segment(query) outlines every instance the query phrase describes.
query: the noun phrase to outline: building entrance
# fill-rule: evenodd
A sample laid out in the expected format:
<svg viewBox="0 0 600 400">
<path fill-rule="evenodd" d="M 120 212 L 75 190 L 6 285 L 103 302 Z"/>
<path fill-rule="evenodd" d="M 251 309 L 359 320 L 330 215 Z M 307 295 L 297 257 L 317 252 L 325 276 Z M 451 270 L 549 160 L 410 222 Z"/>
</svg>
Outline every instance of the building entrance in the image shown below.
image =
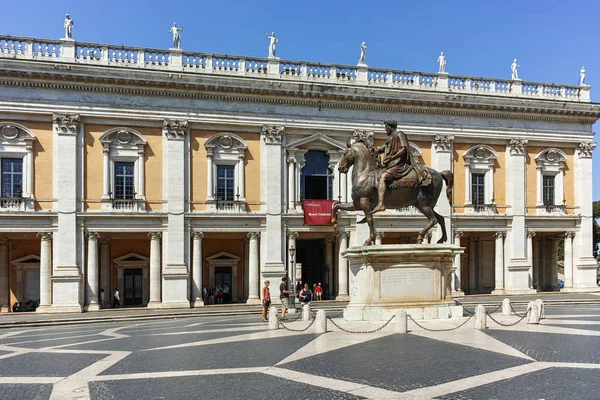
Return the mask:
<svg viewBox="0 0 600 400">
<path fill-rule="evenodd" d="M 325 243 L 324 239 L 306 239 L 304 240 L 297 240 L 296 244 L 297 252 L 296 261 L 302 265 L 302 283 L 308 283 L 312 291 L 314 285 L 321 283 L 325 286 L 327 279 L 327 273 L 328 273 L 325 261 Z"/>
<path fill-rule="evenodd" d="M 223 288 L 223 302 L 226 303 L 231 302 L 232 278 L 232 267 L 215 267 L 215 282 L 216 288 Z"/>
<path fill-rule="evenodd" d="M 142 297 L 143 287 L 143 272 L 142 268 L 126 268 L 123 272 L 124 285 L 123 292 L 123 305 L 142 305 L 143 301 Z"/>
</svg>

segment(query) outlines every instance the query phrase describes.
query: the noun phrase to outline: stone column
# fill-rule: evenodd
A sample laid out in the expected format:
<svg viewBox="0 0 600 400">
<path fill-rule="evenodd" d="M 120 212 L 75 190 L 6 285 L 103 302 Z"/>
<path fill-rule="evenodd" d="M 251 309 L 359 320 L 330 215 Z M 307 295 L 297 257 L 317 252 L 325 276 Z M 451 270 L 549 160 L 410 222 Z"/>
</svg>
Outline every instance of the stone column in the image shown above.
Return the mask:
<svg viewBox="0 0 600 400">
<path fill-rule="evenodd" d="M 237 166 L 239 175 L 238 176 L 238 186 L 236 189 L 236 195 L 240 195 L 236 199 L 241 202 L 246 202 L 245 193 L 245 154 L 239 154 L 238 157 L 239 161 Z"/>
<path fill-rule="evenodd" d="M 189 208 L 187 188 L 189 184 L 188 178 L 189 164 L 189 133 L 187 121 L 171 120 L 164 120 L 163 125 L 163 192 L 166 200 L 163 204 L 163 210 L 168 212 L 168 231 L 163 234 L 163 258 L 162 283 L 162 301 L 161 308 L 178 308 L 190 306 L 189 285 L 190 276 L 188 267 L 190 244 L 189 235 L 185 221 L 185 213 Z"/>
<path fill-rule="evenodd" d="M 101 265 L 100 270 L 100 277 L 101 287 L 104 291 L 104 303 L 102 307 L 109 308 L 111 304 L 112 295 L 111 286 L 111 268 L 112 264 L 111 255 L 110 240 L 106 238 L 100 238 L 100 261 Z"/>
<path fill-rule="evenodd" d="M 203 256 L 202 251 L 202 241 L 204 236 L 204 232 L 192 232 L 193 246 L 192 269 L 193 278 L 192 287 L 192 294 L 191 307 L 197 307 L 204 306 L 204 302 L 202 292 L 203 288 L 202 277 Z"/>
<path fill-rule="evenodd" d="M 152 232 L 148 234 L 151 242 L 150 245 L 150 295 L 148 307 L 151 308 L 159 308 L 161 305 L 161 262 L 160 247 L 161 245 L 160 240 L 163 235 L 159 232 Z"/>
<path fill-rule="evenodd" d="M 109 192 L 111 191 L 110 188 L 110 144 L 103 144 L 103 189 L 102 200 L 109 200 L 110 198 Z"/>
<path fill-rule="evenodd" d="M 491 294 L 504 294 L 505 290 L 504 289 L 504 244 L 505 232 L 496 232 L 495 237 L 496 238 L 495 243 L 495 288 Z"/>
<path fill-rule="evenodd" d="M 333 299 L 335 291 L 334 292 L 333 269 L 333 249 L 335 242 L 335 236 L 330 236 L 325 239 L 325 243 L 326 247 L 325 251 L 325 255 L 326 261 L 325 259 L 326 266 L 327 276 L 326 274 L 327 280 L 327 295 L 329 299 Z"/>
<path fill-rule="evenodd" d="M 573 280 L 573 271 L 574 267 L 573 258 L 573 242 L 574 232 L 568 232 L 563 236 L 565 236 L 564 243 L 564 288 L 560 291 L 572 291 L 574 283 Z"/>
<path fill-rule="evenodd" d="M 385 232 L 376 232 L 375 246 L 376 245 L 381 245 L 382 243 L 382 239 L 385 235 Z"/>
<path fill-rule="evenodd" d="M 507 150 L 509 154 L 507 166 L 507 183 L 506 194 L 509 207 L 507 212 L 512 218 L 511 230 L 507 232 L 506 245 L 510 257 L 507 268 L 507 275 L 505 279 L 505 288 L 508 293 L 517 294 L 526 294 L 535 292 L 530 286 L 530 277 L 531 263 L 527 255 L 527 242 L 525 221 L 526 209 L 525 197 L 526 189 L 526 175 L 527 139 L 514 138 L 510 140 Z"/>
<path fill-rule="evenodd" d="M 580 142 L 576 153 L 574 173 L 575 173 L 575 205 L 579 206 L 580 224 L 579 228 L 575 233 L 573 244 L 573 287 L 581 291 L 597 291 L 598 287 L 596 281 L 598 264 L 596 259 L 593 256 L 593 190 L 594 184 L 593 180 L 592 155 L 593 151 L 596 147 L 596 143 L 590 141 Z"/>
<path fill-rule="evenodd" d="M 527 259 L 529 267 L 528 274 L 528 284 L 530 288 L 532 288 L 533 278 L 533 238 L 534 238 L 536 234 L 534 231 L 529 231 L 528 229 L 527 234 Z"/>
<path fill-rule="evenodd" d="M 340 300 L 345 301 L 349 300 L 348 285 L 348 260 L 340 255 L 348 248 L 348 242 L 350 234 L 347 232 L 340 232 L 339 237 L 339 244 L 338 267 L 338 294 L 335 300 Z"/>
<path fill-rule="evenodd" d="M 436 135 L 432 144 L 433 149 L 432 160 L 432 166 L 439 171 L 448 170 L 453 171 L 453 145 L 454 137 L 449 135 Z M 438 201 L 436 207 L 437 212 L 444 217 L 446 231 L 449 236 L 451 232 L 451 220 L 452 208 L 446 196 L 446 191 L 444 187 Z M 433 241 L 435 244 L 442 236 L 441 227 L 436 227 L 435 234 Z M 448 237 L 448 243 L 452 240 Z M 470 188 L 470 184 L 465 185 Z"/>
<path fill-rule="evenodd" d="M 287 160 L 288 164 L 288 212 L 295 212 L 296 188 L 296 160 L 294 156 L 288 156 Z"/>
<path fill-rule="evenodd" d="M 468 260 L 469 266 L 468 289 L 470 295 L 477 289 L 477 268 L 478 246 L 479 242 L 478 238 L 469 237 L 469 247 Z"/>
<path fill-rule="evenodd" d="M 98 293 L 99 262 L 98 257 L 98 244 L 99 234 L 96 232 L 88 232 L 86 236 L 88 240 L 87 271 L 86 278 L 87 276 L 87 311 L 95 311 L 99 310 Z"/>
<path fill-rule="evenodd" d="M 54 114 L 52 119 L 54 131 L 52 148 L 53 164 L 53 196 L 54 200 L 53 211 L 57 213 L 57 228 L 53 236 L 53 270 L 51 275 L 53 292 L 51 312 L 81 312 L 84 301 L 82 280 L 84 245 L 84 236 L 78 225 L 77 216 L 81 186 L 81 165 L 83 141 L 80 141 L 81 124 L 80 115 Z"/>
<path fill-rule="evenodd" d="M 0 312 L 9 312 L 11 308 L 10 305 L 9 295 L 10 291 L 10 276 L 9 271 L 10 271 L 9 248 L 9 240 L 0 237 Z"/>
<path fill-rule="evenodd" d="M 207 154 L 207 162 L 208 166 L 207 173 L 207 201 L 211 201 L 214 200 L 214 196 L 213 175 L 214 173 L 213 168 L 213 156 L 212 152 L 209 151 Z"/>
<path fill-rule="evenodd" d="M 27 153 L 26 157 L 27 165 L 27 172 L 23 178 L 26 180 L 25 190 L 24 197 L 31 199 L 33 196 L 33 181 L 34 173 L 33 175 L 34 165 L 33 147 L 30 143 L 26 147 Z"/>
<path fill-rule="evenodd" d="M 452 269 L 453 273 L 452 286 L 452 295 L 457 296 L 464 295 L 462 290 L 461 269 L 461 254 L 457 254 L 454 261 L 454 265 Z M 460 239 L 464 233 L 460 231 L 454 231 L 454 244 L 460 246 Z"/>
<path fill-rule="evenodd" d="M 249 243 L 249 293 L 247 303 L 250 304 L 260 304 L 261 300 L 259 297 L 259 288 L 260 284 L 259 279 L 259 254 L 258 241 L 260 237 L 260 232 L 250 232 L 247 236 L 250 242 Z M 273 282 L 274 286 L 277 282 Z"/>
<path fill-rule="evenodd" d="M 282 227 L 282 213 L 284 209 L 283 182 L 282 174 L 285 170 L 284 165 L 284 154 L 282 150 L 282 144 L 284 136 L 284 126 L 268 126 L 262 126 L 261 137 L 261 198 L 264 202 L 261 209 L 266 215 L 264 238 L 261 242 L 263 252 L 261 273 L 264 279 L 268 279 L 277 282 L 285 273 L 286 268 L 284 262 L 286 258 L 284 254 L 285 248 L 284 231 Z"/>
<path fill-rule="evenodd" d="M 138 150 L 138 177 L 137 198 L 140 199 L 145 199 L 145 150 L 142 148 Z"/>
<path fill-rule="evenodd" d="M 51 259 L 51 245 L 52 233 L 49 232 L 37 233 L 37 236 L 41 240 L 40 257 L 40 305 L 36 311 L 41 312 L 47 312 L 51 306 L 52 297 L 51 296 L 52 291 L 51 284 L 51 276 L 52 272 Z"/>
</svg>

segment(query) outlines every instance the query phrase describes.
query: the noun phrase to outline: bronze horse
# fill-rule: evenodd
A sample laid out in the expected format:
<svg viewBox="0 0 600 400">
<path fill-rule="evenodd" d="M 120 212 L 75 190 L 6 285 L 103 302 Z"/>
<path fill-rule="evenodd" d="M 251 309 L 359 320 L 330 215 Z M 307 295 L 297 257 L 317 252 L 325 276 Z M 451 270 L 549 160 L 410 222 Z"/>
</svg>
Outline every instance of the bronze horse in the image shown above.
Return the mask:
<svg viewBox="0 0 600 400">
<path fill-rule="evenodd" d="M 370 230 L 370 237 L 365 241 L 364 246 L 370 246 L 375 239 L 372 211 L 377 203 L 378 199 L 377 184 L 383 170 L 380 165 L 371 145 L 359 140 L 352 144 L 348 143 L 348 147 L 339 163 L 338 170 L 342 173 L 348 173 L 350 167 L 354 165 L 352 176 L 352 202 L 334 204 L 332 211 L 332 223 L 337 232 L 338 227 L 337 220 L 338 210 L 354 211 L 361 210 L 365 213 L 365 217 L 360 223 L 366 222 Z M 450 204 L 452 204 L 451 196 L 453 183 L 453 173 L 448 170 L 439 172 L 431 168 L 425 168 L 431 172 L 432 184 L 424 187 L 417 183 L 417 177 L 414 169 L 400 182 L 390 185 L 399 187 L 393 189 L 388 186 L 385 198 L 385 208 L 399 208 L 414 206 L 430 221 L 419 233 L 417 242 L 421 243 L 426 234 L 437 222 L 441 225 L 442 235 L 438 243 L 447 242 L 447 234 L 443 217 L 437 213 L 434 209 L 443 187 L 443 180 L 446 184 L 446 195 Z M 402 181 L 407 182 L 407 185 L 403 185 Z"/>
</svg>

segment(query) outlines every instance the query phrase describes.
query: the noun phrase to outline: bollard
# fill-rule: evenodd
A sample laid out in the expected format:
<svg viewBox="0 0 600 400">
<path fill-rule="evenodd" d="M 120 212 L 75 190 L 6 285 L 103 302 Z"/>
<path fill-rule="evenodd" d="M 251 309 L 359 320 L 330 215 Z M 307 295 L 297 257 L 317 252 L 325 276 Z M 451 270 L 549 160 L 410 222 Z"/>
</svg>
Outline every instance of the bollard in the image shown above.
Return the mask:
<svg viewBox="0 0 600 400">
<path fill-rule="evenodd" d="M 315 323 L 316 329 L 316 333 L 326 333 L 327 331 L 327 319 L 326 312 L 323 310 L 319 310 L 316 315 L 316 319 Z"/>
<path fill-rule="evenodd" d="M 302 306 L 302 317 L 303 321 L 309 321 L 310 319 L 310 305 L 307 303 Z"/>
<path fill-rule="evenodd" d="M 510 316 L 511 314 L 511 304 L 510 299 L 506 298 L 502 300 L 502 315 L 506 316 Z"/>
<path fill-rule="evenodd" d="M 408 319 L 406 310 L 398 310 L 396 313 L 396 324 L 395 331 L 398 333 L 407 333 L 408 331 L 408 325 L 407 327 Z"/>
<path fill-rule="evenodd" d="M 540 308 L 539 304 L 533 301 L 529 301 L 527 308 L 528 313 L 528 319 L 527 323 L 530 324 L 539 324 L 540 316 Z"/>
<path fill-rule="evenodd" d="M 475 329 L 479 330 L 483 330 L 487 329 L 486 312 L 485 307 L 482 305 L 478 305 L 475 309 Z"/>
<path fill-rule="evenodd" d="M 279 329 L 279 322 L 277 309 L 274 305 L 269 308 L 269 314 L 268 312 L 269 320 L 269 328 L 270 330 L 274 330 Z"/>
<path fill-rule="evenodd" d="M 542 299 L 538 299 L 534 301 L 538 304 L 539 308 L 539 319 L 545 319 L 545 306 Z"/>
</svg>

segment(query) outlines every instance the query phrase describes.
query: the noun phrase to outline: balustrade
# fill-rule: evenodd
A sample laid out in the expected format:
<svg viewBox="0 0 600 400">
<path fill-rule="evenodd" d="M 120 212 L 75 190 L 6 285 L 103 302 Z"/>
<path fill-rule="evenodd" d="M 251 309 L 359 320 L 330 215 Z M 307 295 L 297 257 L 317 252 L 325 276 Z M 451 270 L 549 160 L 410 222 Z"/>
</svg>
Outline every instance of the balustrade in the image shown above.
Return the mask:
<svg viewBox="0 0 600 400">
<path fill-rule="evenodd" d="M 278 74 L 282 78 L 315 81 L 346 82 L 410 89 L 419 89 L 519 97 L 533 97 L 560 100 L 590 102 L 590 91 L 588 86 L 564 86 L 520 81 L 476 78 L 447 75 L 447 87 L 443 85 L 438 86 L 438 74 L 434 73 L 425 74 L 414 72 L 364 68 L 367 72 L 362 76 L 362 70 L 356 67 L 253 58 L 249 59 L 242 57 L 196 53 L 182 53 L 180 67 L 178 59 L 174 59 L 174 65 L 170 65 L 171 51 L 132 47 L 101 45 L 90 43 L 74 42 L 75 50 L 75 62 L 162 69 L 168 66 L 170 71 L 178 68 L 186 72 L 233 74 L 266 77 L 268 72 Z M 47 60 L 73 62 L 72 52 L 62 53 L 61 41 L 7 36 L 0 36 L 0 57 L 30 59 L 41 61 Z"/>
<path fill-rule="evenodd" d="M 0 209 L 4 210 L 17 211 L 22 211 L 23 209 L 23 198 L 19 197 L 0 197 Z"/>
</svg>

